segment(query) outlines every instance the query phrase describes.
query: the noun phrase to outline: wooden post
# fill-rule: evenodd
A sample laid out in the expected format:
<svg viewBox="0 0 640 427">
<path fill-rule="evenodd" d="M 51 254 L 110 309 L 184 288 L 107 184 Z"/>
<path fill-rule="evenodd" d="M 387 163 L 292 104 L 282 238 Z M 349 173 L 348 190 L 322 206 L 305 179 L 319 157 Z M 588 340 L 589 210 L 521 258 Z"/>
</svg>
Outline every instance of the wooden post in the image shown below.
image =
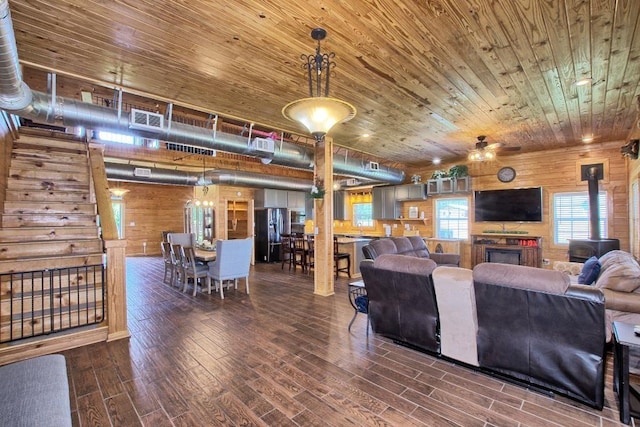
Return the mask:
<svg viewBox="0 0 640 427">
<path fill-rule="evenodd" d="M 107 297 L 107 314 L 108 332 L 107 341 L 111 341 L 124 338 L 128 338 L 130 335 L 127 324 L 126 285 L 126 240 L 105 240 L 104 244 L 106 252 Z"/>
<path fill-rule="evenodd" d="M 118 234 L 114 216 L 104 162 L 104 146 L 100 144 L 89 144 L 89 155 L 93 185 L 100 221 L 103 242 L 106 253 L 107 293 L 107 314 L 108 332 L 107 341 L 130 337 L 127 325 L 126 282 L 126 257 L 125 253 L 126 247 L 126 240 L 118 240 Z"/>
<path fill-rule="evenodd" d="M 326 137 L 321 142 L 317 142 L 314 159 L 315 175 L 318 181 L 322 183 L 325 190 L 324 199 L 315 199 L 314 203 L 315 213 L 315 239 L 314 248 L 315 252 L 314 287 L 314 294 L 325 296 L 334 295 L 333 221 L 333 140 Z"/>
</svg>

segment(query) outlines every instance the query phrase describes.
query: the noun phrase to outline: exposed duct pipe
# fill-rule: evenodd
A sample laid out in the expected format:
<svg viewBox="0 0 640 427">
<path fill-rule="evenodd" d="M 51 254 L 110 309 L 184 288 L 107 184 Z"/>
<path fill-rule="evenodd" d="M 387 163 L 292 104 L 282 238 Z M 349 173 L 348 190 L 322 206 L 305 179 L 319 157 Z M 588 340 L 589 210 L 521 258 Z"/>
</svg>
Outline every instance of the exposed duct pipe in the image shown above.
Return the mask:
<svg viewBox="0 0 640 427">
<path fill-rule="evenodd" d="M 0 89 L 0 107 L 12 113 L 38 122 L 53 123 L 60 121 L 66 126 L 80 126 L 96 130 L 107 130 L 113 132 L 123 132 L 185 145 L 263 158 L 266 163 L 301 169 L 309 170 L 313 162 L 313 149 L 286 142 L 279 143 L 273 154 L 256 151 L 248 142 L 248 138 L 175 122 L 171 122 L 171 126 L 164 126 L 156 132 L 130 128 L 130 114 L 118 114 L 117 110 L 61 97 L 49 96 L 44 93 L 30 90 L 21 78 L 19 67 L 16 43 L 7 0 L 0 0 Z M 398 169 L 381 166 L 374 170 L 367 169 L 363 161 L 346 159 L 332 163 L 334 174 L 366 179 L 371 181 L 398 184 L 404 182 L 404 172 Z"/>
<path fill-rule="evenodd" d="M 205 173 L 204 184 L 209 185 L 213 184 L 289 190 L 302 191 L 309 191 L 312 184 L 310 180 L 292 178 L 237 171 L 217 170 Z M 133 165 L 106 162 L 105 167 L 107 175 L 110 179 L 133 182 L 141 182 L 172 185 L 181 185 L 188 186 L 203 185 L 201 173 L 159 168 L 144 168 L 150 172 L 144 176 L 136 176 L 137 167 Z"/>
</svg>

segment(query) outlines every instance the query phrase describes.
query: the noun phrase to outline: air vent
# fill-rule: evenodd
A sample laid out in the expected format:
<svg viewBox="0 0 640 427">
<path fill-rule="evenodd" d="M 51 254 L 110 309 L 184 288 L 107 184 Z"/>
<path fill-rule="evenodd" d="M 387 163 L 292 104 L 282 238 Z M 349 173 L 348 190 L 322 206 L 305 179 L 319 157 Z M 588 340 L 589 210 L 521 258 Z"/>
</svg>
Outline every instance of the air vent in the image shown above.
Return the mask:
<svg viewBox="0 0 640 427">
<path fill-rule="evenodd" d="M 156 131 L 161 131 L 163 128 L 163 116 L 160 114 L 145 111 L 136 109 L 131 109 L 130 120 L 129 128 L 134 129 L 138 129 Z"/>
<path fill-rule="evenodd" d="M 151 175 L 151 169 L 147 168 L 142 168 L 136 167 L 134 170 L 134 176 L 139 177 L 150 177 Z"/>
<path fill-rule="evenodd" d="M 275 140 L 268 138 L 261 138 L 257 137 L 253 139 L 252 144 L 253 148 L 257 151 L 265 152 L 270 153 L 275 153 Z"/>
<path fill-rule="evenodd" d="M 378 171 L 379 169 L 379 163 L 371 161 L 365 166 L 366 171 L 367 170 L 374 171 Z"/>
<path fill-rule="evenodd" d="M 345 185 L 348 186 L 355 186 L 360 185 L 360 181 L 356 179 L 348 179 L 345 181 Z"/>
</svg>

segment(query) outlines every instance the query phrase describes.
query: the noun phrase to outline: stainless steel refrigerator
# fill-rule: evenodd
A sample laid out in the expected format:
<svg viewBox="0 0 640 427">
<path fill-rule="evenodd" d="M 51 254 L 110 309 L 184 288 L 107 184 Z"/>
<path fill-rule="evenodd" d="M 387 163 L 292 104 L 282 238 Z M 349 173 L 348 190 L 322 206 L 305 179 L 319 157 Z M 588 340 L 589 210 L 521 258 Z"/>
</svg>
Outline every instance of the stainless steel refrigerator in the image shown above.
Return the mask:
<svg viewBox="0 0 640 427">
<path fill-rule="evenodd" d="M 288 213 L 286 208 L 267 208 L 263 209 L 255 210 L 255 260 L 258 262 L 280 262 L 281 240 L 281 234 L 288 233 Z"/>
</svg>

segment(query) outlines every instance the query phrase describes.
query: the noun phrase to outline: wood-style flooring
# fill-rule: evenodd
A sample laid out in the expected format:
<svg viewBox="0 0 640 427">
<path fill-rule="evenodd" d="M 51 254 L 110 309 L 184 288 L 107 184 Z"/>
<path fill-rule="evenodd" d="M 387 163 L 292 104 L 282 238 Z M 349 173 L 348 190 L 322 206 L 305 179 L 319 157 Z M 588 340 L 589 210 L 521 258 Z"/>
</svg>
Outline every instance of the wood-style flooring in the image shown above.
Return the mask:
<svg viewBox="0 0 640 427">
<path fill-rule="evenodd" d="M 452 426 L 620 426 L 616 395 L 612 391 L 612 357 L 607 360 L 606 406 L 601 412 L 563 397 L 550 397 L 398 345 L 389 340 L 370 333 L 367 338 L 365 316 L 359 314 L 349 334 L 346 328 L 354 312 L 346 297 L 348 278 L 339 278 L 334 296 L 322 297 L 313 294 L 313 278 L 299 271 L 280 270 L 280 264 L 259 264 L 252 268 L 250 296 L 245 294 L 242 281 L 237 290 L 229 290 L 221 301 L 219 295 L 185 294 L 162 282 L 162 259 L 153 257 L 127 259 L 127 292 L 130 339 L 92 345 L 64 352 L 68 363 L 73 418 L 75 426 L 234 426 L 257 425 L 280 426 Z"/>
</svg>

